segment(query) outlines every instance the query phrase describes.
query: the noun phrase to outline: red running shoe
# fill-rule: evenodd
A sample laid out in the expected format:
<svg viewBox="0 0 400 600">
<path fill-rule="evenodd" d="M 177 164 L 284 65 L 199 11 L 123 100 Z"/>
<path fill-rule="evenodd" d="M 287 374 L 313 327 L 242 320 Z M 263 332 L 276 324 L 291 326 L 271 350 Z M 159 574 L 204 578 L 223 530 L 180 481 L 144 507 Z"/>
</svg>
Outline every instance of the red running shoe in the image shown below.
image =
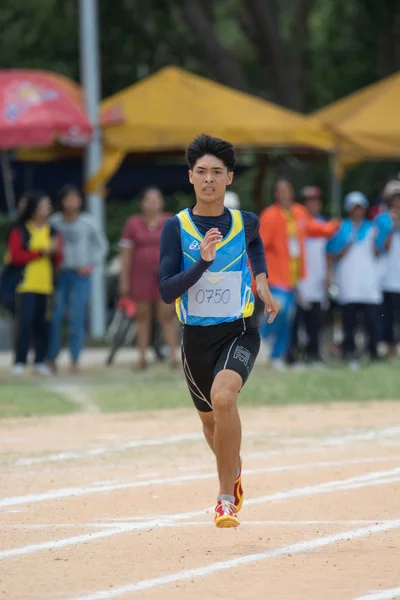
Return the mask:
<svg viewBox="0 0 400 600">
<path fill-rule="evenodd" d="M 240 458 L 239 468 L 240 468 L 238 477 L 235 481 L 234 488 L 234 493 L 236 510 L 237 514 L 241 509 L 243 504 L 244 496 L 244 492 L 243 490 L 241 477 L 242 473 L 242 459 Z"/>
<path fill-rule="evenodd" d="M 237 517 L 237 510 L 235 505 L 230 502 L 226 500 L 218 500 L 215 510 L 215 515 L 214 519 L 215 525 L 219 528 L 226 528 L 237 527 L 240 523 Z"/>
</svg>

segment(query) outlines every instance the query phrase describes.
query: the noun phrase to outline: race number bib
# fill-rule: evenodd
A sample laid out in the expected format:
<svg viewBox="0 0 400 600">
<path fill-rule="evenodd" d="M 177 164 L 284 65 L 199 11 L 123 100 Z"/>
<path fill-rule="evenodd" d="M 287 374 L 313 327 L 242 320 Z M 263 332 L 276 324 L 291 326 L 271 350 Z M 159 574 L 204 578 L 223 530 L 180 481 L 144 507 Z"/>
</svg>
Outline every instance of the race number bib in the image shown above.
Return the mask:
<svg viewBox="0 0 400 600">
<path fill-rule="evenodd" d="M 241 301 L 242 272 L 233 272 L 204 273 L 200 279 L 188 292 L 188 311 L 190 315 L 202 318 L 225 318 L 239 316 L 242 308 Z"/>
<path fill-rule="evenodd" d="M 296 236 L 292 236 L 290 237 L 289 238 L 289 252 L 290 258 L 298 258 L 300 255 L 300 247 L 298 239 Z"/>
</svg>

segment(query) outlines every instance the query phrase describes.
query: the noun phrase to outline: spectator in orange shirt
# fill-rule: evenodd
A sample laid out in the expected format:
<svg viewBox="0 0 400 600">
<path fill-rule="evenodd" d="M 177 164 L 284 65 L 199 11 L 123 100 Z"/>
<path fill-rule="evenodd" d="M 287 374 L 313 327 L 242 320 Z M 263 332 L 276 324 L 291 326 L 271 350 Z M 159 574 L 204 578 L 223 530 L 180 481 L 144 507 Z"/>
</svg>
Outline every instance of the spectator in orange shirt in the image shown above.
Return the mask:
<svg viewBox="0 0 400 600">
<path fill-rule="evenodd" d="M 295 195 L 293 187 L 290 182 L 284 179 L 279 179 L 274 186 L 273 193 L 274 204 L 263 211 L 260 216 L 260 234 L 263 241 L 268 264 L 270 289 L 279 306 L 280 310 L 277 317 L 273 323 L 269 325 L 266 320 L 261 328 L 261 335 L 264 340 L 272 336 L 274 340 L 271 355 L 271 365 L 278 370 L 284 369 L 284 360 L 289 346 L 291 329 L 296 302 L 296 288 L 299 282 L 305 275 L 305 237 L 319 237 L 330 238 L 336 231 L 339 225 L 338 221 L 323 222 L 314 219 L 306 208 L 295 201 Z"/>
</svg>

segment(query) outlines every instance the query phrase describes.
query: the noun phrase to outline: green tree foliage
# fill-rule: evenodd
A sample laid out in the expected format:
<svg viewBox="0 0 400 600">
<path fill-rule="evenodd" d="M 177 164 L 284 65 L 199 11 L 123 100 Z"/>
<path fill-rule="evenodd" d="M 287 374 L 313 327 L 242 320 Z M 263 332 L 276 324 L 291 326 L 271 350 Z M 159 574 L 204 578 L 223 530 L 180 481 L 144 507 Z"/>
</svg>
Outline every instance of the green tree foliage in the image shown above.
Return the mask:
<svg viewBox="0 0 400 600">
<path fill-rule="evenodd" d="M 174 64 L 297 110 L 309 112 L 395 71 L 400 69 L 400 3 L 396 0 L 98 0 L 99 7 L 102 95 L 107 97 L 164 66 Z M 4 0 L 0 4 L 0 67 L 42 68 L 57 71 L 79 81 L 79 0 Z"/>
<path fill-rule="evenodd" d="M 395 0 L 147 0 L 99 0 L 102 77 L 103 96 L 107 96 L 168 64 L 175 64 L 297 109 L 308 111 L 329 102 L 400 68 L 400 3 Z M 4 0 L 0 6 L 0 66 L 51 69 L 79 80 L 79 25 L 77 0 Z"/>
</svg>

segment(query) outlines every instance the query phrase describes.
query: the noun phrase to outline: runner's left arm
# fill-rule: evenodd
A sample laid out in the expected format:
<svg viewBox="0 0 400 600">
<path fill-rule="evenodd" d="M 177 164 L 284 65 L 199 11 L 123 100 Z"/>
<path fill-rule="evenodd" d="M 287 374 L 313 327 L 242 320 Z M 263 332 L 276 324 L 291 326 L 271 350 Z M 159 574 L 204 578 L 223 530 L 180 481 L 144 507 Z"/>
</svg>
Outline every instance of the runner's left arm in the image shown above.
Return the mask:
<svg viewBox="0 0 400 600">
<path fill-rule="evenodd" d="M 242 211 L 247 247 L 247 252 L 250 262 L 253 274 L 255 278 L 260 274 L 265 273 L 268 277 L 268 272 L 265 254 L 264 245 L 259 232 L 260 226 L 258 217 L 254 213 L 246 211 Z"/>
<path fill-rule="evenodd" d="M 207 262 L 201 258 L 186 270 L 181 271 L 182 255 L 179 219 L 175 216 L 166 220 L 162 230 L 160 244 L 159 286 L 161 298 L 165 303 L 170 304 L 180 297 L 191 287 L 198 281 L 213 261 Z"/>
</svg>

